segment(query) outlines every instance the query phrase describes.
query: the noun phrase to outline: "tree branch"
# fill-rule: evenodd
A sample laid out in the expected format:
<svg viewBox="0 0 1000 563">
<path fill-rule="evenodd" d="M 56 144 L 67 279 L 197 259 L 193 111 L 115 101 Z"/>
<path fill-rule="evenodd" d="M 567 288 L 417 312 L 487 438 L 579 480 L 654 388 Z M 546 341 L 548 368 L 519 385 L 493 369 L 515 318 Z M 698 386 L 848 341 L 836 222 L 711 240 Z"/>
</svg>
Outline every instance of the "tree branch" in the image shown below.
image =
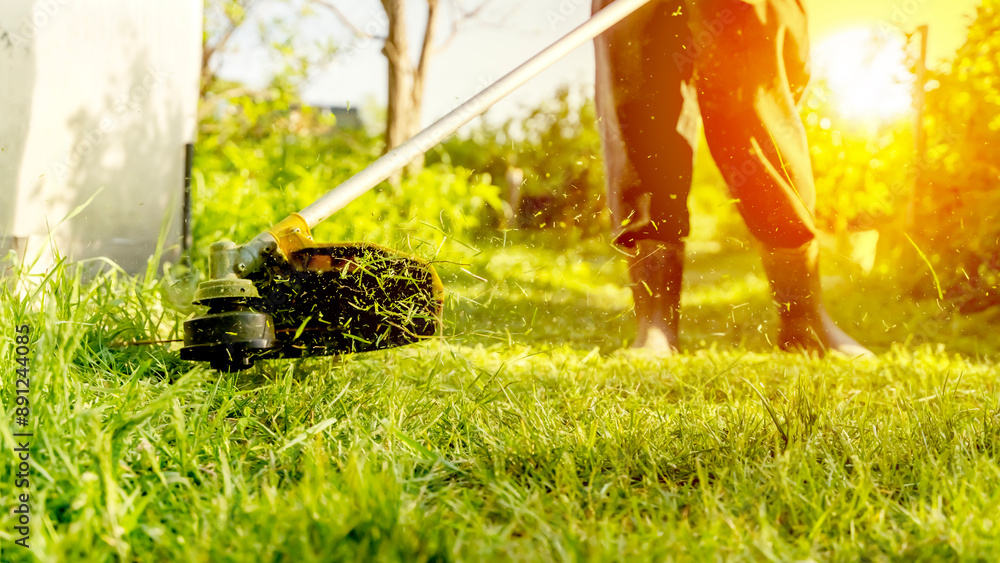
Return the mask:
<svg viewBox="0 0 1000 563">
<path fill-rule="evenodd" d="M 416 107 L 421 107 L 422 103 L 422 96 L 425 80 L 426 73 L 433 50 L 433 42 L 435 33 L 435 23 L 440 0 L 427 0 L 428 7 L 427 9 L 428 19 L 420 53 L 418 64 L 415 72 L 413 93 Z"/>
<path fill-rule="evenodd" d="M 246 22 L 249 12 L 253 7 L 256 0 L 248 0 L 242 7 L 243 13 L 243 17 L 238 20 L 231 15 L 224 7 L 223 12 L 228 24 L 225 31 L 212 45 L 208 45 L 207 34 L 203 42 L 203 48 L 201 66 L 201 75 L 200 96 L 204 97 L 214 79 L 215 72 L 210 69 L 212 58 L 227 44 L 234 32 Z"/>
<path fill-rule="evenodd" d="M 460 0 L 450 0 L 451 11 L 455 14 L 451 22 L 451 28 L 449 34 L 440 47 L 437 48 L 437 52 L 445 51 L 451 44 L 457 35 L 461 26 L 472 20 L 476 19 L 486 6 L 492 3 L 492 0 L 484 0 L 475 7 L 468 10 L 463 9 Z"/>
<path fill-rule="evenodd" d="M 370 34 L 365 32 L 361 28 L 354 24 L 340 8 L 330 0 L 309 0 L 313 3 L 326 8 L 346 27 L 358 38 L 371 39 L 376 38 Z"/>
</svg>

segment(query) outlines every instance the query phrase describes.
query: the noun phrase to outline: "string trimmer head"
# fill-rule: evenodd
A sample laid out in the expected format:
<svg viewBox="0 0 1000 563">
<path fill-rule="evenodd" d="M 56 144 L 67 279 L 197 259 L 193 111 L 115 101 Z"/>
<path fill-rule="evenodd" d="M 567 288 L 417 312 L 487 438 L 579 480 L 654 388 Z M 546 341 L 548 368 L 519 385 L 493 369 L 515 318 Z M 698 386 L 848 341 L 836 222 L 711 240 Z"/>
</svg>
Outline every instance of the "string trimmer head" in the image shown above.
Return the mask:
<svg viewBox="0 0 1000 563">
<path fill-rule="evenodd" d="M 437 333 L 443 306 L 443 290 L 439 277 L 428 263 L 370 243 L 314 244 L 307 225 L 300 215 L 294 214 L 244 246 L 225 241 L 212 244 L 210 259 L 211 278 L 199 285 L 194 302 L 209 308 L 205 314 L 185 322 L 182 359 L 209 362 L 213 368 L 223 371 L 235 371 L 250 368 L 256 359 L 291 358 L 364 352 L 410 344 Z"/>
</svg>

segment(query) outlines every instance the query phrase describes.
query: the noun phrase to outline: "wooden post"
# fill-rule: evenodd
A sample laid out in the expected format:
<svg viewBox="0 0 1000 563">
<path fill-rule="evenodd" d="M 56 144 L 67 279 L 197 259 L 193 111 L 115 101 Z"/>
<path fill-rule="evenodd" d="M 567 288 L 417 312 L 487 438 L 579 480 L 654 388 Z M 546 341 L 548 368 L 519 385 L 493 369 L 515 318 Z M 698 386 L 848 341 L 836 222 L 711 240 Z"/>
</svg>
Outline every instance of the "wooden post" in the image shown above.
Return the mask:
<svg viewBox="0 0 1000 563">
<path fill-rule="evenodd" d="M 914 112 L 914 129 L 915 163 L 914 183 L 907 214 L 907 227 L 912 227 L 915 223 L 915 217 L 918 203 L 927 195 L 924 183 L 924 170 L 926 166 L 926 134 L 924 126 L 926 67 L 928 36 L 928 25 L 920 25 L 916 31 L 920 37 L 920 49 L 919 56 L 916 62 L 916 73 L 913 96 Z"/>
</svg>

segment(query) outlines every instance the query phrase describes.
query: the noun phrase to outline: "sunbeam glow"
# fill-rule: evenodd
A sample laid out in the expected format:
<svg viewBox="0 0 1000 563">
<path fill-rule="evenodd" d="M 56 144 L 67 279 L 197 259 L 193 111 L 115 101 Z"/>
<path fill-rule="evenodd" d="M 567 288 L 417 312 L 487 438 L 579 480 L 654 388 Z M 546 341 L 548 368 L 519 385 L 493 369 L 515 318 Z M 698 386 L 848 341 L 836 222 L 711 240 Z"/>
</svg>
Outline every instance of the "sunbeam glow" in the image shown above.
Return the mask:
<svg viewBox="0 0 1000 563">
<path fill-rule="evenodd" d="M 824 81 L 831 91 L 833 107 L 842 117 L 864 121 L 878 121 L 897 117 L 910 111 L 912 104 L 912 74 L 908 71 L 905 60 L 905 37 L 900 33 L 888 33 L 880 29 L 871 27 L 854 27 L 829 35 L 817 43 L 812 52 L 815 78 Z"/>
</svg>

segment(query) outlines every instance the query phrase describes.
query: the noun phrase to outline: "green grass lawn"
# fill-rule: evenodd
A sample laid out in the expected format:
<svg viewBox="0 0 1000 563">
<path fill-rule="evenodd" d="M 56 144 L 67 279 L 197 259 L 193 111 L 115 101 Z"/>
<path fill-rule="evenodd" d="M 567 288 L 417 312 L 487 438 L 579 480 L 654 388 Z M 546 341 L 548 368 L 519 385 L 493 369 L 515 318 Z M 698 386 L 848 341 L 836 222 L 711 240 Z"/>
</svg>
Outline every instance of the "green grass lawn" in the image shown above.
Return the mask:
<svg viewBox="0 0 1000 563">
<path fill-rule="evenodd" d="M 470 253 L 464 264 L 440 264 L 449 293 L 445 337 L 415 346 L 359 356 L 265 363 L 242 375 L 222 375 L 178 360 L 176 346 L 116 347 L 120 340 L 178 337 L 178 285 L 110 275 L 86 282 L 61 269 L 34 291 L 5 294 L 0 310 L 4 460 L 0 468 L 0 543 L 3 561 L 76 561 L 603 560 L 949 560 L 994 561 L 1000 553 L 1000 419 L 998 310 L 964 318 L 928 302 L 914 303 L 883 280 L 826 272 L 831 316 L 879 354 L 875 360 L 820 359 L 773 351 L 776 318 L 752 250 L 692 243 L 684 297 L 682 355 L 666 360 L 622 350 L 633 336 L 623 259 L 600 244 L 547 251 L 528 239 Z M 24 430 L 30 431 L 30 552 L 14 545 L 16 467 L 9 457 Z M 27 428 L 15 425 L 15 326 L 31 325 L 31 415 Z"/>
</svg>

